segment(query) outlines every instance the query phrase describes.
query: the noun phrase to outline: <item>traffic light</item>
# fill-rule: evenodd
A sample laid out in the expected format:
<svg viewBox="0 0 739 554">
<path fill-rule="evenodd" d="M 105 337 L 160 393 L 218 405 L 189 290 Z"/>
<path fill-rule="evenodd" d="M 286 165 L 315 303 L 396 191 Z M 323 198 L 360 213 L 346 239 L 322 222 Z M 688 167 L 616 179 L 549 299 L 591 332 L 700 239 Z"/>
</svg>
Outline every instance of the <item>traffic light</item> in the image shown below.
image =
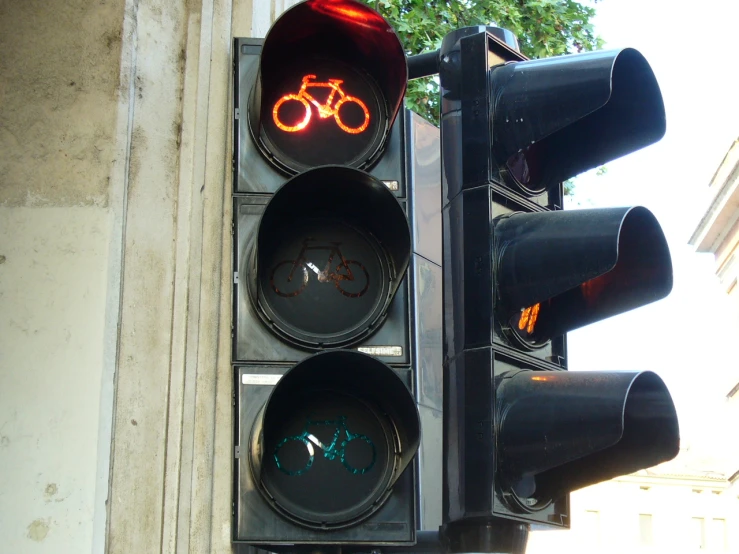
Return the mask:
<svg viewBox="0 0 739 554">
<path fill-rule="evenodd" d="M 263 39 L 234 39 L 234 146 L 233 173 L 234 285 L 233 350 L 235 423 L 233 541 L 273 551 L 348 544 L 407 545 L 416 541 L 416 489 L 414 460 L 420 445 L 420 417 L 414 390 L 416 386 L 414 326 L 410 314 L 417 308 L 418 284 L 409 274 L 415 269 L 416 240 L 410 226 L 412 181 L 407 166 L 411 117 L 401 109 L 407 78 L 406 59 L 396 33 L 378 13 L 355 0 L 305 0 L 283 13 Z"/>
<path fill-rule="evenodd" d="M 679 429 L 674 405 L 663 381 L 653 371 L 567 372 L 566 332 L 664 298 L 672 288 L 672 267 L 667 243 L 658 222 L 645 207 L 633 207 L 564 211 L 562 181 L 659 140 L 665 132 L 665 112 L 658 84 L 645 58 L 635 50 L 603 51 L 530 61 L 520 54 L 509 32 L 490 27 L 470 27 L 446 36 L 439 57 L 442 110 L 445 332 L 444 347 L 444 541 L 450 552 L 524 552 L 530 524 L 569 528 L 569 492 L 669 460 L 679 452 Z M 614 337 L 614 347 L 624 348 L 626 337 Z"/>
</svg>

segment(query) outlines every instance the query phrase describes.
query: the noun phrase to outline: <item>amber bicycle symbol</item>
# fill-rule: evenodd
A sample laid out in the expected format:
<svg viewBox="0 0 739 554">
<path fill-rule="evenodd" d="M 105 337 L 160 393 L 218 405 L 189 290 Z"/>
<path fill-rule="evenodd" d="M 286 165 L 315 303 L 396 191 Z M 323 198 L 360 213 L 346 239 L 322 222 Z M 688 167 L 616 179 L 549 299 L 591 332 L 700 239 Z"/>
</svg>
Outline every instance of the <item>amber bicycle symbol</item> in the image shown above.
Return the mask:
<svg viewBox="0 0 739 554">
<path fill-rule="evenodd" d="M 358 261 L 345 259 L 340 249 L 340 242 L 330 242 L 326 245 L 313 245 L 314 239 L 309 238 L 304 241 L 297 259 L 282 261 L 275 266 L 270 277 L 270 284 L 275 293 L 284 297 L 295 297 L 302 293 L 308 284 L 310 272 L 313 272 L 320 283 L 333 283 L 338 291 L 343 295 L 350 298 L 359 298 L 367 292 L 369 285 L 369 275 L 367 269 Z M 315 250 L 329 250 L 328 259 L 322 271 L 317 265 L 306 258 L 306 252 Z"/>
<path fill-rule="evenodd" d="M 325 82 L 313 81 L 318 77 L 312 74 L 303 76 L 301 85 L 297 94 L 287 94 L 281 97 L 275 104 L 273 108 L 273 119 L 278 128 L 287 132 L 296 132 L 305 128 L 311 120 L 311 103 L 316 107 L 320 119 L 325 119 L 333 116 L 337 125 L 344 131 L 351 134 L 358 134 L 365 130 L 369 124 L 370 116 L 366 105 L 360 99 L 345 94 L 341 87 L 343 80 L 339 79 L 329 79 Z M 305 115 L 302 121 L 294 125 L 288 125 L 280 120 L 279 111 L 282 106 L 289 102 L 299 102 L 304 107 Z M 342 106 L 351 103 L 357 104 L 362 111 L 364 118 L 362 123 L 356 127 L 350 127 L 343 122 L 339 113 Z M 324 103 L 320 103 L 307 89 L 316 87 L 332 89 Z M 338 99 L 332 108 L 332 104 L 338 95 Z"/>
</svg>

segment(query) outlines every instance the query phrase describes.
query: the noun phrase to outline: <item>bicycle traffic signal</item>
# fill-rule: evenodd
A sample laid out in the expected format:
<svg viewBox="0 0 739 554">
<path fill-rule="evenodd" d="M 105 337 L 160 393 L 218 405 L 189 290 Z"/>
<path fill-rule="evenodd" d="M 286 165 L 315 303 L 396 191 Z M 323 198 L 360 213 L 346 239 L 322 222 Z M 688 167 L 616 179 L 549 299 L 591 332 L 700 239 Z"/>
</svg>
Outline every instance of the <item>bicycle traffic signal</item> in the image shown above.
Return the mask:
<svg viewBox="0 0 739 554">
<path fill-rule="evenodd" d="M 530 523 L 569 528 L 569 492 L 671 459 L 679 452 L 679 430 L 674 405 L 662 380 L 653 372 L 567 372 L 566 332 L 664 298 L 672 288 L 672 265 L 666 241 L 656 218 L 644 207 L 562 211 L 562 180 L 660 140 L 665 130 L 665 113 L 658 84 L 646 60 L 634 49 L 588 53 L 528 61 L 499 28 L 474 27 L 458 30 L 445 38 L 440 54 L 444 192 L 445 371 L 444 376 L 444 536 L 451 552 L 524 552 Z"/>
<path fill-rule="evenodd" d="M 264 39 L 235 39 L 234 222 L 234 340 L 235 424 L 234 541 L 278 551 L 286 545 L 411 544 L 415 539 L 416 490 L 413 461 L 420 444 L 419 410 L 414 395 L 412 327 L 409 314 L 418 292 L 407 277 L 414 246 L 409 223 L 411 180 L 406 178 L 407 113 L 400 114 L 407 73 L 405 57 L 397 35 L 378 13 L 355 0 L 305 0 L 285 12 L 274 24 Z"/>
<path fill-rule="evenodd" d="M 354 0 L 310 0 L 298 4 L 283 14 L 273 25 L 263 46 L 252 93 L 247 101 L 250 132 L 265 158 L 279 169 L 289 173 L 296 173 L 318 165 L 339 164 L 357 168 L 371 167 L 383 153 L 388 133 L 401 107 L 407 80 L 407 70 L 402 48 L 395 32 L 377 12 Z"/>
</svg>

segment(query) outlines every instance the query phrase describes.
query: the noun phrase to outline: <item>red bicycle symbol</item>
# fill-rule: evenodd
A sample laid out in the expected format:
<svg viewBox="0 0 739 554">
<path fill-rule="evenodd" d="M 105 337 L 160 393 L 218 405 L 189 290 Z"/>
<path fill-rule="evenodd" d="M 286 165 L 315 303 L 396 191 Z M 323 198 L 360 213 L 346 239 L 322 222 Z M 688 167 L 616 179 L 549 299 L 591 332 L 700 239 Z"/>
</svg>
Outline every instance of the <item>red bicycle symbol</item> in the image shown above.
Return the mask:
<svg viewBox="0 0 739 554">
<path fill-rule="evenodd" d="M 332 282 L 341 294 L 350 298 L 359 298 L 367 292 L 369 284 L 369 275 L 365 267 L 356 260 L 346 260 L 340 250 L 340 242 L 330 242 L 328 246 L 310 244 L 314 239 L 309 238 L 304 241 L 300 252 L 296 260 L 286 260 L 278 263 L 274 268 L 270 277 L 270 284 L 275 293 L 284 297 L 294 297 L 302 293 L 309 281 L 309 270 L 315 274 L 317 279 L 321 283 Z M 306 252 L 311 250 L 329 250 L 329 257 L 322 271 L 315 264 L 306 258 Z M 338 256 L 339 263 L 334 267 L 334 260 Z"/>
<path fill-rule="evenodd" d="M 278 128 L 287 132 L 296 132 L 305 128 L 311 120 L 311 103 L 315 106 L 321 119 L 333 116 L 337 125 L 346 132 L 352 134 L 357 134 L 365 130 L 369 124 L 370 116 L 367 106 L 358 98 L 346 95 L 340 86 L 344 80 L 336 79 L 330 79 L 326 82 L 311 82 L 317 75 L 305 75 L 302 79 L 302 84 L 297 94 L 287 94 L 281 97 L 275 104 L 273 108 L 273 119 Z M 280 118 L 278 113 L 281 107 L 288 102 L 299 102 L 304 107 L 305 115 L 301 122 L 294 125 L 285 124 Z M 357 104 L 362 111 L 364 118 L 362 123 L 356 127 L 350 127 L 343 122 L 339 114 L 341 107 L 350 103 Z M 324 104 L 319 102 L 306 90 L 313 87 L 330 88 L 330 92 Z M 335 105 L 331 106 L 338 93 L 339 98 Z"/>
</svg>

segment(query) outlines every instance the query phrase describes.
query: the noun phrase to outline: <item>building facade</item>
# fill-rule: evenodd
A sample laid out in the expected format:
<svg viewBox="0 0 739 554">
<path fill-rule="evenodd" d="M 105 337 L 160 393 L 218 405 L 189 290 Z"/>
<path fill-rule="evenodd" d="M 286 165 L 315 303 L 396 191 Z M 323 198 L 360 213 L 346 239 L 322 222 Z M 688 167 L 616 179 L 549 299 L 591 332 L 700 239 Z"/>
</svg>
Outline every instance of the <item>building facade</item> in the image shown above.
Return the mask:
<svg viewBox="0 0 739 554">
<path fill-rule="evenodd" d="M 715 261 L 715 271 L 739 319 L 739 288 L 737 282 L 739 275 L 739 138 L 732 144 L 708 185 L 712 198 L 711 202 L 688 242 L 699 252 L 713 254 Z"/>
<path fill-rule="evenodd" d="M 715 262 L 715 272 L 727 296 L 727 307 L 739 322 L 739 288 L 737 284 L 739 277 L 739 138 L 732 143 L 709 183 L 710 202 L 688 243 L 695 247 L 698 252 L 713 254 Z M 734 377 L 725 391 L 720 417 L 734 428 L 739 421 L 739 371 L 735 366 L 729 369 Z M 733 440 L 724 445 L 739 469 L 739 441 Z M 732 477 L 735 482 L 737 474 Z M 733 344 L 727 348 L 735 348 Z"/>
<path fill-rule="evenodd" d="M 263 37 L 276 16 L 294 2 L 287 0 L 104 0 L 71 2 L 0 2 L 0 290 L 0 531 L 3 552 L 33 553 L 232 552 L 230 526 L 232 438 L 229 293 L 230 280 L 230 166 L 232 37 Z"/>
<path fill-rule="evenodd" d="M 739 552 L 739 491 L 735 477 L 729 478 L 723 473 L 706 469 L 717 466 L 715 461 L 697 458 L 688 451 L 682 451 L 676 459 L 656 467 L 580 490 L 571 495 L 572 527 L 567 531 L 538 530 L 532 533 L 526 554 L 551 552 L 590 553 L 642 552 L 656 554 L 673 554 L 711 552 L 720 553 Z"/>
</svg>

